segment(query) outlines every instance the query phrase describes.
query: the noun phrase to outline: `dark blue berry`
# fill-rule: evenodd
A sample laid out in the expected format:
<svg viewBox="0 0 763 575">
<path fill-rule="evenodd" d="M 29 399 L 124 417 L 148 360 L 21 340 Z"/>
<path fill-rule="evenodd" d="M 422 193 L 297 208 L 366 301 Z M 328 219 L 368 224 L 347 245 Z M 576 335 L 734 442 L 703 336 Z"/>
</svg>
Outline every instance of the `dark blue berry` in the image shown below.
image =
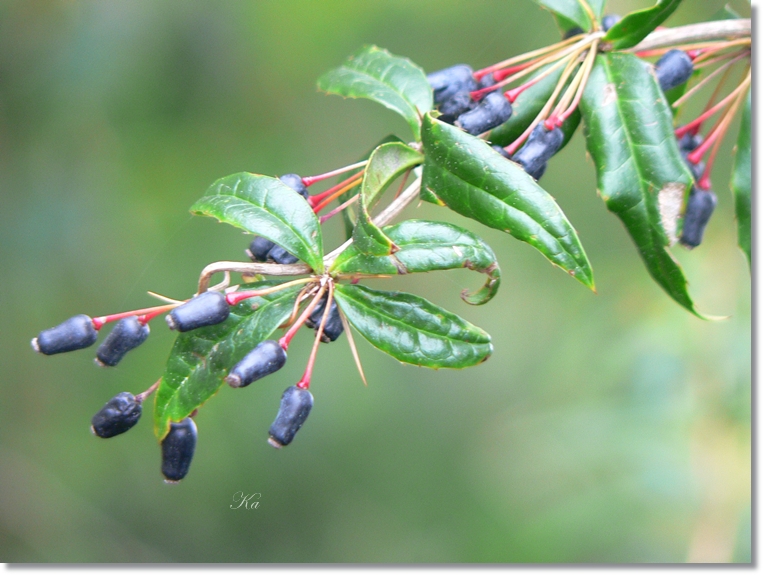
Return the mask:
<svg viewBox="0 0 763 575">
<path fill-rule="evenodd" d="M 299 261 L 298 258 L 293 255 L 287 251 L 282 247 L 278 245 L 274 245 L 274 247 L 269 251 L 268 255 L 268 259 L 273 261 L 278 264 L 288 265 L 293 264 Z"/>
<path fill-rule="evenodd" d="M 604 32 L 606 32 L 622 19 L 621 16 L 614 14 L 610 14 L 604 16 L 602 20 L 602 27 Z"/>
<path fill-rule="evenodd" d="M 344 331 L 344 326 L 341 320 L 339 309 L 335 301 L 333 300 L 325 323 L 323 332 L 321 336 L 321 341 L 327 343 L 335 341 Z M 318 329 L 323 318 L 327 296 L 324 296 L 318 303 L 306 320 L 305 325 L 310 328 Z"/>
<path fill-rule="evenodd" d="M 488 93 L 479 103 L 475 108 L 460 115 L 455 124 L 474 136 L 495 128 L 508 120 L 512 113 L 512 107 L 507 98 L 500 91 Z"/>
<path fill-rule="evenodd" d="M 285 390 L 282 396 L 279 410 L 276 418 L 269 430 L 269 437 L 268 442 L 274 447 L 279 448 L 290 444 L 310 413 L 313 403 L 313 396 L 308 390 L 295 386 L 291 386 Z"/>
<path fill-rule="evenodd" d="M 193 420 L 189 417 L 178 423 L 171 423 L 169 432 L 162 441 L 162 472 L 167 482 L 173 483 L 181 480 L 187 475 L 194 454 L 197 441 L 197 429 Z"/>
<path fill-rule="evenodd" d="M 282 182 L 307 199 L 309 194 L 307 188 L 303 182 L 301 177 L 296 174 L 286 174 L 279 177 Z"/>
<path fill-rule="evenodd" d="M 465 91 L 469 92 L 477 89 L 477 83 L 473 77 L 473 72 L 472 68 L 465 64 L 461 64 L 437 71 L 427 75 L 427 79 L 433 90 L 435 104 L 440 104 L 457 93 Z"/>
<path fill-rule="evenodd" d="M 463 113 L 473 108 L 476 104 L 472 99 L 469 92 L 463 91 L 465 92 L 458 92 L 440 105 L 439 110 L 442 114 L 438 119 L 444 122 L 451 124 Z"/>
<path fill-rule="evenodd" d="M 712 191 L 693 188 L 692 187 L 683 220 L 683 228 L 680 243 L 690 248 L 696 247 L 700 245 L 703 237 L 704 231 L 715 208 L 717 201 L 716 195 Z"/>
<path fill-rule="evenodd" d="M 493 73 L 489 73 L 483 76 L 482 76 L 478 83 L 478 86 L 480 89 L 494 86 L 497 82 L 496 81 Z"/>
<path fill-rule="evenodd" d="M 666 92 L 688 81 L 693 72 L 693 64 L 691 59 L 683 50 L 673 49 L 664 54 L 658 61 L 655 66 L 656 77 L 663 92 Z"/>
<path fill-rule="evenodd" d="M 72 317 L 52 328 L 43 331 L 35 338 L 30 341 L 34 350 L 45 355 L 50 355 L 82 349 L 91 346 L 97 339 L 98 332 L 93 326 L 91 317 L 81 314 Z"/>
<path fill-rule="evenodd" d="M 563 37 L 565 40 L 577 35 L 585 33 L 583 29 L 579 27 L 573 27 L 566 32 Z"/>
<path fill-rule="evenodd" d="M 149 326 L 141 324 L 135 316 L 132 316 L 121 320 L 117 323 L 98 349 L 96 355 L 96 363 L 102 366 L 116 366 L 127 353 L 141 344 L 146 340 L 150 332 Z"/>
<path fill-rule="evenodd" d="M 220 292 L 208 291 L 194 297 L 187 302 L 174 309 L 165 317 L 170 328 L 183 332 L 207 326 L 218 324 L 226 320 L 230 313 L 230 308 L 224 295 Z"/>
<path fill-rule="evenodd" d="M 494 145 L 490 147 L 505 158 L 510 160 L 510 155 L 503 147 L 496 145 Z"/>
<path fill-rule="evenodd" d="M 118 394 L 107 402 L 102 409 L 95 414 L 91 421 L 91 431 L 100 438 L 110 438 L 126 432 L 136 424 L 140 418 L 142 411 L 141 403 L 130 392 L 123 392 Z"/>
<path fill-rule="evenodd" d="M 253 262 L 266 262 L 270 251 L 275 245 L 275 243 L 263 237 L 258 236 L 254 238 L 250 244 L 247 254 Z"/>
<path fill-rule="evenodd" d="M 696 181 L 700 179 L 705 170 L 705 163 L 701 161 L 695 164 L 689 160 L 688 156 L 690 153 L 690 151 L 682 151 L 681 154 L 684 161 L 687 166 L 691 172 L 695 180 Z"/>
<path fill-rule="evenodd" d="M 275 340 L 266 340 L 259 344 L 232 368 L 225 381 L 231 386 L 235 388 L 247 386 L 253 382 L 277 371 L 283 367 L 287 358 L 286 353 Z"/>
<path fill-rule="evenodd" d="M 564 141 L 564 134 L 559 126 L 551 130 L 547 130 L 544 124 L 540 123 L 533 130 L 524 146 L 513 156 L 512 160 L 520 164 L 526 172 L 537 180 L 542 176 L 545 171 L 545 165 L 550 158 L 560 149 Z"/>
<path fill-rule="evenodd" d="M 682 151 L 690 152 L 694 150 L 698 147 L 704 142 L 704 137 L 700 134 L 693 134 L 690 132 L 686 132 L 678 141 L 679 149 Z"/>
<path fill-rule="evenodd" d="M 320 299 L 306 320 L 305 325 L 309 328 L 316 329 L 319 325 L 321 321 L 327 300 L 327 295 L 324 295 L 324 297 Z"/>
</svg>

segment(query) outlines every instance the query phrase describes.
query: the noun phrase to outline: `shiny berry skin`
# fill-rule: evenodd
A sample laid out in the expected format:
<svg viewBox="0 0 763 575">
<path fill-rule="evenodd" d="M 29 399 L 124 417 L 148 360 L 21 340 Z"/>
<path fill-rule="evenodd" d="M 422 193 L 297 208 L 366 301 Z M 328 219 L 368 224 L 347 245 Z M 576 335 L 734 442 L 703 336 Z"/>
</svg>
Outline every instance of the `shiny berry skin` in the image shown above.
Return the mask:
<svg viewBox="0 0 763 575">
<path fill-rule="evenodd" d="M 165 318 L 170 328 L 184 332 L 207 326 L 219 324 L 227 319 L 230 313 L 230 308 L 223 293 L 208 291 L 194 297 L 187 302 L 172 310 Z"/>
<path fill-rule="evenodd" d="M 268 442 L 276 449 L 290 444 L 310 413 L 313 405 L 313 396 L 308 390 L 295 386 L 291 386 L 285 390 L 282 396 L 279 410 L 276 418 L 269 430 L 269 437 Z"/>
<path fill-rule="evenodd" d="M 279 180 L 301 195 L 307 200 L 309 194 L 307 188 L 303 182 L 301 177 L 296 174 L 286 174 L 279 177 Z"/>
<path fill-rule="evenodd" d="M 110 438 L 123 433 L 129 430 L 139 421 L 142 411 L 141 403 L 130 392 L 123 392 L 118 394 L 107 402 L 102 409 L 95 414 L 91 421 L 91 431 L 100 438 Z"/>
<path fill-rule="evenodd" d="M 309 328 L 316 329 L 319 325 L 321 321 L 327 300 L 327 295 L 324 295 L 318 302 L 306 320 L 305 325 Z"/>
<path fill-rule="evenodd" d="M 455 119 L 463 113 L 473 108 L 476 104 L 472 99 L 469 92 L 458 92 L 440 105 L 439 110 L 442 114 L 438 119 L 441 121 L 451 124 L 455 121 Z"/>
<path fill-rule="evenodd" d="M 679 149 L 682 151 L 690 152 L 694 150 L 698 147 L 704 142 L 704 138 L 701 134 L 697 134 L 685 133 L 678 141 Z"/>
<path fill-rule="evenodd" d="M 687 247 L 692 248 L 699 246 L 702 241 L 704 231 L 715 208 L 717 201 L 716 195 L 712 191 L 692 188 L 687 204 L 683 220 L 683 228 L 680 243 Z"/>
<path fill-rule="evenodd" d="M 162 453 L 162 473 L 167 483 L 174 483 L 183 479 L 187 475 L 194 454 L 197 441 L 197 428 L 193 420 L 189 417 L 178 423 L 171 423 L 170 430 L 161 443 Z"/>
<path fill-rule="evenodd" d="M 614 14 L 605 15 L 602 19 L 602 27 L 604 32 L 606 32 L 616 24 L 622 19 L 620 15 Z"/>
<path fill-rule="evenodd" d="M 287 354 L 275 340 L 267 340 L 260 343 L 230 370 L 229 374 L 226 378 L 226 382 L 232 387 L 237 388 L 247 386 L 253 382 L 277 371 L 285 365 Z"/>
<path fill-rule="evenodd" d="M 561 147 L 564 141 L 564 134 L 561 129 L 557 127 L 550 131 L 546 129 L 542 122 L 535 127 L 525 144 L 511 159 L 523 166 L 526 172 L 537 180 L 542 176 L 545 171 L 545 164 Z"/>
<path fill-rule="evenodd" d="M 459 92 L 469 92 L 477 89 L 477 83 L 473 77 L 473 72 L 472 68 L 465 64 L 461 64 L 437 71 L 427 75 L 427 79 L 434 92 L 434 104 L 440 104 L 454 95 Z"/>
<path fill-rule="evenodd" d="M 293 264 L 299 261 L 297 257 L 293 255 L 279 245 L 274 245 L 274 247 L 269 251 L 268 255 L 268 259 L 273 261 L 278 264 L 286 265 Z"/>
<path fill-rule="evenodd" d="M 476 107 L 471 110 L 460 115 L 455 124 L 469 133 L 473 135 L 479 135 L 500 125 L 507 121 L 511 117 L 512 111 L 512 106 L 502 93 L 499 91 L 487 94 L 479 103 Z"/>
<path fill-rule="evenodd" d="M 478 86 L 480 89 L 494 86 L 497 82 L 496 81 L 493 73 L 488 73 L 481 78 L 478 83 Z"/>
<path fill-rule="evenodd" d="M 674 49 L 665 53 L 658 61 L 655 65 L 655 73 L 661 89 L 666 92 L 688 81 L 693 72 L 693 64 L 691 59 L 683 50 Z"/>
<path fill-rule="evenodd" d="M 83 313 L 72 317 L 52 328 L 43 331 L 35 338 L 30 341 L 34 350 L 45 355 L 50 355 L 83 349 L 95 343 L 98 333 L 94 327 L 91 318 Z"/>
<path fill-rule="evenodd" d="M 250 244 L 247 254 L 253 262 L 266 262 L 270 251 L 275 245 L 275 243 L 263 237 L 258 236 L 254 238 Z"/>
<path fill-rule="evenodd" d="M 333 300 L 326 320 L 321 338 L 322 343 L 329 343 L 334 341 L 343 333 L 344 328 L 336 301 Z"/>
<path fill-rule="evenodd" d="M 117 365 L 126 354 L 140 345 L 148 338 L 150 331 L 149 326 L 141 324 L 136 317 L 132 316 L 121 320 L 117 323 L 98 349 L 96 355 L 96 363 L 104 367 L 108 366 L 112 367 Z"/>
</svg>

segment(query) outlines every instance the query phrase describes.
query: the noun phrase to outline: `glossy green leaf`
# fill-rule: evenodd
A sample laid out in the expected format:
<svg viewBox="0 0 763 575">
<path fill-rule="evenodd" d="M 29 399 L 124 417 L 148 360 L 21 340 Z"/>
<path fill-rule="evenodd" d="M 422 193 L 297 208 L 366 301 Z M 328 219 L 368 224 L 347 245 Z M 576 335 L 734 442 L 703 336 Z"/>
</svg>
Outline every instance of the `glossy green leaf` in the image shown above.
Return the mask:
<svg viewBox="0 0 763 575">
<path fill-rule="evenodd" d="M 571 23 L 585 30 L 590 30 L 592 25 L 590 19 L 583 7 L 580 0 L 534 0 L 542 7 L 552 12 L 558 19 L 560 27 L 565 30 L 575 27 L 568 24 Z"/>
<path fill-rule="evenodd" d="M 606 2 L 605 0 L 588 0 L 588 3 L 597 18 L 601 18 Z"/>
<path fill-rule="evenodd" d="M 552 197 L 515 163 L 506 160 L 483 141 L 427 115 L 424 120 L 422 133 L 425 157 L 422 186 L 453 210 L 493 228 L 504 231 L 536 248 L 551 261 L 575 277 L 585 285 L 593 289 L 593 276 L 590 264 L 576 232 Z"/>
<path fill-rule="evenodd" d="M 609 209 L 621 219 L 635 243 L 652 277 L 677 302 L 693 313 L 701 317 L 687 291 L 687 283 L 681 268 L 666 248 L 677 240 L 678 220 L 693 180 L 681 157 L 673 130 L 671 113 L 654 77 L 636 56 L 623 53 L 610 53 L 598 56 L 585 90 L 581 104 L 587 141 L 587 147 L 596 167 L 598 191 Z"/>
<path fill-rule="evenodd" d="M 430 368 L 465 368 L 484 362 L 493 353 L 489 334 L 456 315 L 420 297 L 407 293 L 375 290 L 361 285 L 337 285 L 335 292 L 337 302 L 350 324 L 374 346 L 402 362 Z"/>
<path fill-rule="evenodd" d="M 353 98 L 367 98 L 378 102 L 403 116 L 408 122 L 416 138 L 420 139 L 420 123 L 422 115 L 433 109 L 433 97 L 431 88 L 422 69 L 408 59 L 392 55 L 386 50 L 373 46 L 366 46 L 348 58 L 342 66 L 328 72 L 318 79 L 318 88 L 325 92 Z"/>
<path fill-rule="evenodd" d="M 732 172 L 731 185 L 735 201 L 735 211 L 738 228 L 738 243 L 748 260 L 748 264 L 751 268 L 751 141 L 752 120 L 751 109 L 751 91 L 748 91 L 747 97 L 742 116 L 739 134 L 734 155 L 734 160 Z"/>
<path fill-rule="evenodd" d="M 612 43 L 613 49 L 622 50 L 635 46 L 666 20 L 676 9 L 682 0 L 658 0 L 654 6 L 630 13 L 609 29 L 602 41 Z"/>
<path fill-rule="evenodd" d="M 320 224 L 312 209 L 303 197 L 276 178 L 243 172 L 217 180 L 191 208 L 191 212 L 198 215 L 206 215 L 264 237 L 276 243 L 312 267 L 317 274 L 323 271 L 323 248 Z"/>
<path fill-rule="evenodd" d="M 259 343 L 269 338 L 278 327 L 289 318 L 301 286 L 295 286 L 276 293 L 245 300 L 232 308 L 230 316 L 220 324 L 179 334 L 172 349 L 159 387 L 156 393 L 154 409 L 154 430 L 159 441 L 165 436 L 171 423 L 182 420 L 202 405 L 218 391 L 231 368 Z M 241 289 L 254 289 L 270 287 L 279 284 L 274 280 L 243 285 Z"/>
<path fill-rule="evenodd" d="M 407 170 L 423 162 L 423 155 L 405 144 L 393 142 L 381 145 L 372 153 L 368 163 L 361 187 L 361 194 L 358 219 L 353 234 L 353 243 L 361 253 L 380 256 L 392 254 L 396 248 L 394 244 L 373 222 L 370 215 L 370 211 L 386 189 L 395 179 Z"/>
<path fill-rule="evenodd" d="M 487 274 L 488 277 L 484 286 L 474 294 L 465 289 L 460 296 L 468 303 L 474 305 L 481 305 L 492 299 L 499 287 L 501 274 L 495 255 L 490 247 L 480 238 L 471 232 L 452 224 L 419 220 L 410 220 L 383 228 L 383 232 L 392 240 L 399 249 L 394 255 L 380 256 L 364 255 L 354 244 L 340 254 L 332 267 L 332 272 L 348 274 L 387 274 L 392 275 L 464 268 Z"/>
</svg>

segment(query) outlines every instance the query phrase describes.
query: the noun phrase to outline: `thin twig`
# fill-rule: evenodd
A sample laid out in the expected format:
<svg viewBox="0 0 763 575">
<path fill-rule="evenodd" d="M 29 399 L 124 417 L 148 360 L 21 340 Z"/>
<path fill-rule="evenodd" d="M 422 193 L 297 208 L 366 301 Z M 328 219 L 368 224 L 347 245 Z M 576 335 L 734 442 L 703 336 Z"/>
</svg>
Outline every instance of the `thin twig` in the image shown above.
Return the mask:
<svg viewBox="0 0 763 575">
<path fill-rule="evenodd" d="M 348 339 L 349 345 L 358 370 L 364 384 L 367 388 L 367 381 L 359 355 L 349 323 L 341 309 L 339 309 L 339 313 L 341 321 Z"/>
<path fill-rule="evenodd" d="M 708 22 L 658 30 L 654 31 L 637 45 L 628 51 L 636 52 L 694 42 L 699 42 L 751 36 L 751 19 L 734 19 Z"/>
</svg>

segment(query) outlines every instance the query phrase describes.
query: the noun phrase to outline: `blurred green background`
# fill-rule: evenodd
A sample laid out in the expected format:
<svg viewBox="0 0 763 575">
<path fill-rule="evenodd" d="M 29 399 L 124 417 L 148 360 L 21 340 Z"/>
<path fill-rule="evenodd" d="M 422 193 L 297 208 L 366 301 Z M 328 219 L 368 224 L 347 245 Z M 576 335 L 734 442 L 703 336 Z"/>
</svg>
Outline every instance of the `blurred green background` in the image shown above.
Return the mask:
<svg viewBox="0 0 763 575">
<path fill-rule="evenodd" d="M 50 358 L 33 354 L 29 338 L 75 313 L 99 315 L 153 304 L 145 290 L 186 298 L 193 293 L 200 268 L 217 259 L 241 259 L 248 239 L 232 228 L 189 215 L 187 210 L 213 180 L 237 171 L 313 174 L 349 163 L 390 131 L 409 139 L 405 122 L 376 104 L 319 95 L 314 80 L 364 43 L 374 43 L 411 58 L 428 71 L 465 61 L 477 68 L 557 40 L 552 18 L 528 0 L 316 0 L 79 2 L 18 0 L 0 2 L 0 229 L 3 396 L 0 411 L 0 559 L 9 562 L 631 562 L 750 561 L 750 275 L 736 239 L 728 182 L 731 142 L 725 143 L 714 180 L 720 201 L 703 245 L 692 253 L 676 248 L 700 310 L 730 318 L 704 323 L 679 308 L 649 278 L 622 226 L 596 197 L 593 165 L 586 159 L 582 133 L 552 162 L 543 182 L 576 226 L 594 267 L 598 294 L 592 294 L 525 244 L 430 205 L 409 208 L 408 216 L 455 221 L 479 233 L 494 246 L 504 272 L 503 288 L 488 306 L 471 308 L 459 300 L 460 289 L 477 286 L 480 278 L 466 271 L 375 282 L 426 296 L 491 332 L 496 350 L 489 362 L 467 371 L 432 371 L 401 365 L 357 338 L 370 385 L 361 385 L 345 339 L 321 349 L 314 379 L 315 409 L 293 445 L 277 452 L 265 442 L 282 390 L 299 379 L 311 341 L 307 330 L 296 339 L 284 370 L 246 390 L 223 389 L 197 415 L 200 438 L 191 473 L 178 487 L 163 484 L 148 405 L 142 423 L 128 434 L 104 442 L 88 433 L 90 417 L 117 391 L 141 392 L 159 376 L 174 336 L 157 321 L 151 339 L 112 370 L 92 366 L 94 349 Z M 675 25 L 710 18 L 725 0 L 686 0 L 669 22 Z M 262 493 L 258 510 L 229 508 L 235 492 Z M 612 1 L 609 10 L 623 14 L 649 1 Z M 338 220 L 327 234 L 329 246 L 340 241 Z"/>
</svg>

